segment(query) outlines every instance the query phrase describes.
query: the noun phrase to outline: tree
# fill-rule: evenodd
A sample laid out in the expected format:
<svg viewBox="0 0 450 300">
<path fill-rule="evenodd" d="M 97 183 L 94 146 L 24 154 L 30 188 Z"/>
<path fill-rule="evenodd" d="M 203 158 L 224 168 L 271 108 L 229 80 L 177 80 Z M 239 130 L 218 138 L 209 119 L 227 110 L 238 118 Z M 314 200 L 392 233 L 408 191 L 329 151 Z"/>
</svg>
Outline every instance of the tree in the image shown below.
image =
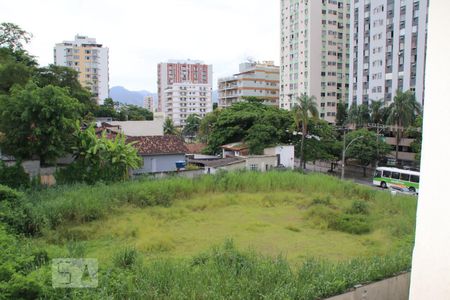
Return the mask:
<svg viewBox="0 0 450 300">
<path fill-rule="evenodd" d="M 415 158 L 416 162 L 420 163 L 421 159 L 422 141 L 423 119 L 423 115 L 418 115 L 413 125 L 407 129 L 406 135 L 414 139 L 414 140 L 411 145 L 412 150 L 415 154 Z"/>
<path fill-rule="evenodd" d="M 113 138 L 108 138 L 104 132 L 101 137 L 97 137 L 94 127 L 91 126 L 84 130 L 78 130 L 75 134 L 75 145 L 72 149 L 72 153 L 76 160 L 67 168 L 59 171 L 57 175 L 57 180 L 61 183 L 69 183 L 84 182 L 89 184 L 93 184 L 99 181 L 110 182 L 126 180 L 129 178 L 129 170 L 138 168 L 142 165 L 142 161 L 132 143 L 126 143 L 125 136 L 119 134 Z"/>
<path fill-rule="evenodd" d="M 361 128 L 365 126 L 370 120 L 370 115 L 369 108 L 367 104 L 363 104 L 359 105 L 357 103 L 353 103 L 350 108 L 349 110 L 348 117 L 349 122 L 355 124 L 356 128 Z"/>
<path fill-rule="evenodd" d="M 4 47 L 15 51 L 18 50 L 23 50 L 23 44 L 29 42 L 33 35 L 29 33 L 22 29 L 18 25 L 11 23 L 0 23 L 0 47 Z"/>
<path fill-rule="evenodd" d="M 384 157 L 390 152 L 390 146 L 386 143 L 378 138 L 377 134 L 373 132 L 366 129 L 359 129 L 348 134 L 347 138 L 348 142 L 354 140 L 347 151 L 346 156 L 348 158 L 353 158 L 358 160 L 362 167 L 364 174 L 364 178 L 366 175 L 366 169 L 370 164 L 375 165 L 375 163 Z"/>
<path fill-rule="evenodd" d="M 347 109 L 345 104 L 341 101 L 339 101 L 339 103 L 337 105 L 336 124 L 338 126 L 343 126 L 347 123 L 348 115 Z"/>
<path fill-rule="evenodd" d="M 249 130 L 256 124 L 262 124 L 274 127 L 275 139 L 278 143 L 285 143 L 289 141 L 289 130 L 292 125 L 293 121 L 291 113 L 285 110 L 270 106 L 257 102 L 238 102 L 225 109 L 219 110 L 207 115 L 202 121 L 200 126 L 201 138 L 207 141 L 208 145 L 204 152 L 208 154 L 219 154 L 221 145 L 236 142 L 241 142 L 247 140 L 249 134 Z M 205 132 L 209 132 L 206 137 Z"/>
<path fill-rule="evenodd" d="M 335 128 L 326 122 L 322 120 L 316 119 L 309 119 L 308 125 L 308 129 L 309 133 L 305 141 L 304 150 L 305 162 L 312 161 L 321 160 L 325 161 L 334 162 L 338 160 L 340 156 L 342 147 L 340 142 L 337 139 L 338 134 Z M 297 144 L 297 147 L 302 146 Z"/>
<path fill-rule="evenodd" d="M 373 100 L 370 105 L 369 109 L 370 117 L 370 121 L 371 123 L 380 124 L 385 124 L 386 114 L 384 106 L 384 102 L 381 100 L 377 101 Z"/>
<path fill-rule="evenodd" d="M 178 135 L 178 132 L 174 125 L 173 120 L 169 118 L 166 118 L 166 119 L 163 126 L 164 130 L 164 134 L 167 135 Z"/>
<path fill-rule="evenodd" d="M 28 82 L 32 75 L 33 70 L 25 64 L 17 61 L 13 53 L 10 49 L 4 48 L 0 48 L 0 94 L 9 94 L 11 89 L 14 85 L 18 85 L 23 86 Z"/>
<path fill-rule="evenodd" d="M 297 100 L 293 110 L 294 122 L 296 127 L 298 131 L 302 131 L 301 143 L 300 156 L 300 167 L 304 162 L 304 144 L 306 136 L 308 132 L 308 122 L 310 114 L 314 118 L 318 118 L 318 112 L 316 100 L 314 96 L 309 97 L 308 95 L 304 94 L 302 96 L 296 99 Z"/>
<path fill-rule="evenodd" d="M 44 87 L 48 85 L 51 85 L 67 89 L 70 96 L 78 100 L 84 107 L 83 113 L 85 114 L 88 112 L 94 111 L 97 104 L 90 91 L 89 91 L 81 85 L 78 79 L 78 72 L 71 68 L 62 66 L 50 65 L 48 67 L 38 68 L 35 72 L 33 79 L 36 84 L 40 87 Z"/>
<path fill-rule="evenodd" d="M 208 143 L 208 138 L 212 131 L 213 131 L 213 127 L 214 125 L 217 121 L 218 117 L 221 112 L 221 110 L 214 110 L 213 112 L 206 114 L 206 115 L 201 121 L 199 127 L 199 135 L 200 141 Z"/>
<path fill-rule="evenodd" d="M 186 120 L 186 125 L 183 129 L 182 133 L 184 137 L 191 138 L 195 138 L 198 134 L 200 128 L 201 118 L 196 114 L 190 114 Z"/>
<path fill-rule="evenodd" d="M 0 130 L 3 134 L 0 142 L 0 146 L 5 153 L 12 155 L 19 159 L 26 159 L 37 158 L 44 162 L 52 162 L 66 153 L 70 148 L 70 141 L 76 129 L 76 122 L 80 117 L 79 112 L 81 108 L 79 102 L 75 99 L 70 97 L 66 89 L 52 86 L 47 86 L 43 88 L 38 87 L 33 83 L 29 83 L 24 88 L 20 87 L 13 87 L 11 95 L 0 96 Z"/>
<path fill-rule="evenodd" d="M 396 148 L 396 161 L 398 161 L 399 146 L 405 129 L 413 123 L 415 119 L 416 115 L 421 113 L 421 109 L 420 106 L 416 100 L 413 92 L 411 91 L 403 92 L 398 90 L 397 93 L 392 104 L 388 107 L 388 116 L 387 120 L 388 124 L 395 126 Z"/>
<path fill-rule="evenodd" d="M 136 121 L 153 120 L 153 113 L 148 110 L 138 106 L 134 105 L 122 105 L 121 107 L 120 105 L 120 110 L 118 113 L 118 119 L 121 121 Z"/>
<path fill-rule="evenodd" d="M 275 127 L 271 125 L 263 124 L 255 124 L 249 129 L 246 137 L 245 142 L 249 147 L 250 154 L 255 155 L 263 155 L 265 147 L 274 146 L 278 142 L 277 131 Z"/>
<path fill-rule="evenodd" d="M 109 117 L 115 120 L 119 119 L 118 118 L 118 114 L 115 108 L 118 103 L 115 103 L 113 99 L 112 98 L 108 98 L 106 99 L 105 99 L 102 105 L 97 106 L 94 112 L 94 116 L 97 117 L 101 118 L 105 118 Z"/>
</svg>

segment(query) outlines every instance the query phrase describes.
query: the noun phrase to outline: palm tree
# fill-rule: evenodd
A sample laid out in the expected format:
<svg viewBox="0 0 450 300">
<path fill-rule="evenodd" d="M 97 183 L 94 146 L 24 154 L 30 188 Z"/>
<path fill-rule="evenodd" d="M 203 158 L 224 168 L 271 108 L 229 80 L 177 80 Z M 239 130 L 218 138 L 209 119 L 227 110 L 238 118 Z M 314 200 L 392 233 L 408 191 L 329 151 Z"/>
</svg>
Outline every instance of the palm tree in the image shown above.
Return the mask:
<svg viewBox="0 0 450 300">
<path fill-rule="evenodd" d="M 396 160 L 398 161 L 399 144 L 400 144 L 404 130 L 414 122 L 416 115 L 421 113 L 421 109 L 420 104 L 416 101 L 414 93 L 411 91 L 403 92 L 398 90 L 397 93 L 392 104 L 388 108 L 388 114 L 387 123 L 396 127 Z"/>
<path fill-rule="evenodd" d="M 353 103 L 350 107 L 348 114 L 348 119 L 351 123 L 355 124 L 356 128 L 360 128 L 367 124 L 370 120 L 370 115 L 369 108 L 367 104 L 363 104 L 359 105 L 357 103 Z"/>
<path fill-rule="evenodd" d="M 310 114 L 313 118 L 317 118 L 319 113 L 317 107 L 316 98 L 313 96 L 309 97 L 308 95 L 304 94 L 302 96 L 297 98 L 296 101 L 297 102 L 294 106 L 294 119 L 295 125 L 298 131 L 300 131 L 300 126 L 302 131 L 301 147 L 300 156 L 300 167 L 304 162 L 304 142 L 308 131 L 307 129 L 309 117 Z"/>
<path fill-rule="evenodd" d="M 384 101 L 382 100 L 372 100 L 369 107 L 370 111 L 370 120 L 372 123 L 379 124 L 383 124 L 384 122 L 385 117 L 384 106 Z"/>
<path fill-rule="evenodd" d="M 167 118 L 166 119 L 163 126 L 164 130 L 164 134 L 167 135 L 177 135 L 178 132 L 177 131 L 172 120 L 173 119 Z"/>
</svg>

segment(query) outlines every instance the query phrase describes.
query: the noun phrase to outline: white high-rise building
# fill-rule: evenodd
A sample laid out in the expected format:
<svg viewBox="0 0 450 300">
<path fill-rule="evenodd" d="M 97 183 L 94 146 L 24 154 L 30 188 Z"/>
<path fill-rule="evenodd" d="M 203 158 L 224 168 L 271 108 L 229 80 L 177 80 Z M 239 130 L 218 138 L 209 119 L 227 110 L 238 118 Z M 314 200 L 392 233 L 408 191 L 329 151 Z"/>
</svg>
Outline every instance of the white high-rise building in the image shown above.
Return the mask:
<svg viewBox="0 0 450 300">
<path fill-rule="evenodd" d="M 316 97 L 319 113 L 321 118 L 331 123 L 335 121 L 338 101 L 346 102 L 348 98 L 350 47 L 350 0 L 281 0 L 280 4 L 281 30 L 280 85 L 280 108 L 291 109 L 294 105 L 297 98 L 304 94 Z"/>
<path fill-rule="evenodd" d="M 78 78 L 81 84 L 91 92 L 101 105 L 102 101 L 109 97 L 109 49 L 100 44 L 97 43 L 95 38 L 91 38 L 84 36 L 76 35 L 74 41 L 66 41 L 56 44 L 54 48 L 54 65 L 71 67 L 79 73 Z"/>
<path fill-rule="evenodd" d="M 151 96 L 145 96 L 144 99 L 143 103 L 143 107 L 151 112 L 154 112 L 154 100 L 153 96 L 149 95 Z"/>
<path fill-rule="evenodd" d="M 351 79 L 350 98 L 350 103 L 367 104 L 374 100 L 385 100 L 387 105 L 394 98 L 397 90 L 405 91 L 410 90 L 415 91 L 417 101 L 423 105 L 424 91 L 427 27 L 428 0 L 373 0 L 369 1 L 357 0 L 352 0 L 351 37 L 351 60 L 350 75 Z"/>
<path fill-rule="evenodd" d="M 200 61 L 188 60 L 170 60 L 166 63 L 160 63 L 158 66 L 158 112 L 164 113 L 167 117 L 172 119 L 175 126 L 181 127 L 186 125 L 186 119 L 193 114 L 197 115 L 201 118 L 213 110 L 212 97 L 212 65 L 207 65 Z"/>
</svg>

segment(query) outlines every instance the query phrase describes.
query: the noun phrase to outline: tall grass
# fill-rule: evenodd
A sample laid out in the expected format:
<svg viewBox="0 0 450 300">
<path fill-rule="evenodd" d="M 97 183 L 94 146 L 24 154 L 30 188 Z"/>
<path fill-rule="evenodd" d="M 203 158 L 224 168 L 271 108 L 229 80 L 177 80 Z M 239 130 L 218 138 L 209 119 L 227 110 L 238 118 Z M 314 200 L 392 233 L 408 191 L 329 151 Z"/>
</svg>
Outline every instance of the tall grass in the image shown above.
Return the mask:
<svg viewBox="0 0 450 300">
<path fill-rule="evenodd" d="M 370 282 L 390 277 L 410 268 L 410 252 L 400 252 L 393 255 L 368 258 L 359 258 L 344 262 L 334 263 L 322 260 L 308 259 L 300 267 L 291 267 L 283 257 L 269 258 L 250 252 L 242 252 L 237 250 L 231 241 L 227 241 L 223 246 L 214 248 L 189 260 L 170 260 L 164 259 L 152 261 L 148 264 L 132 265 L 128 271 L 124 271 L 122 267 L 113 267 L 102 270 L 100 276 L 100 284 L 98 290 L 82 291 L 76 298 L 103 299 L 298 299 L 311 300 L 339 294 L 358 284 Z M 67 297 L 74 291 L 57 291 L 53 290 L 48 292 L 49 298 L 60 298 Z"/>
<path fill-rule="evenodd" d="M 322 175 L 305 175 L 294 172 L 271 172 L 265 173 L 243 172 L 227 173 L 214 176 L 205 176 L 194 179 L 175 177 L 167 179 L 134 181 L 108 185 L 102 184 L 91 186 L 85 185 L 63 186 L 43 191 L 31 192 L 28 196 L 33 221 L 43 226 L 53 229 L 64 223 L 84 223 L 104 217 L 114 209 L 127 204 L 144 207 L 157 205 L 168 206 L 176 199 L 187 199 L 196 194 L 218 193 L 225 192 L 254 192 L 293 191 L 303 193 L 321 192 L 337 197 L 359 198 L 365 200 L 371 200 L 375 198 L 375 191 L 365 187 L 356 185 L 349 182 L 343 182 L 333 177 Z"/>
</svg>

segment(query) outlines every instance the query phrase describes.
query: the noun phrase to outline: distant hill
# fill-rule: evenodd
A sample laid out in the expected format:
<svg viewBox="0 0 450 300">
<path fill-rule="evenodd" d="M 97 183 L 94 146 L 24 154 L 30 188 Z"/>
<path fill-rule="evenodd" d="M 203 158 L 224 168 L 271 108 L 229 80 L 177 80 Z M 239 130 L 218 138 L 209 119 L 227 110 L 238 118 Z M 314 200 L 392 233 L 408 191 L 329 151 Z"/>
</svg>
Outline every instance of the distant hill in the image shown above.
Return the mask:
<svg viewBox="0 0 450 300">
<path fill-rule="evenodd" d="M 157 100 L 157 94 L 154 94 L 148 91 L 143 90 L 141 91 L 131 91 L 121 86 L 115 86 L 117 87 L 112 87 L 110 90 L 110 96 L 114 101 L 126 104 L 131 104 L 139 106 L 143 106 L 143 98 L 150 95 L 153 96 L 155 101 Z"/>
<path fill-rule="evenodd" d="M 154 104 L 157 105 L 158 97 L 157 93 L 153 93 L 144 90 L 140 91 L 131 91 L 121 86 L 115 86 L 110 89 L 110 96 L 114 101 L 126 104 L 131 104 L 139 106 L 143 106 L 143 101 L 144 97 L 151 95 L 154 100 Z M 212 99 L 213 103 L 218 103 L 218 91 L 216 90 L 212 92 Z"/>
</svg>

